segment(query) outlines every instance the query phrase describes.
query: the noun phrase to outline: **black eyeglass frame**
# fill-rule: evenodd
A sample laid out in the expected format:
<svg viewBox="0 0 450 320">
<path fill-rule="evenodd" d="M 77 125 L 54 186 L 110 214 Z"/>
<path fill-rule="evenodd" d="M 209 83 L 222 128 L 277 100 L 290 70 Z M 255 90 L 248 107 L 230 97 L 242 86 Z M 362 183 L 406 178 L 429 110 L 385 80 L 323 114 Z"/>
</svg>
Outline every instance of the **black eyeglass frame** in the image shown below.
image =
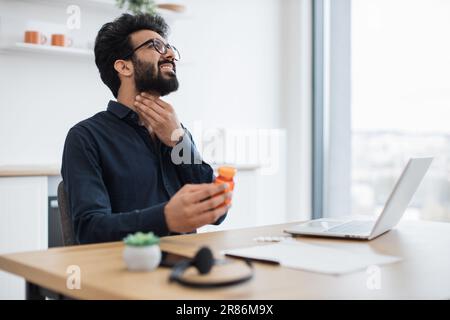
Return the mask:
<svg viewBox="0 0 450 320">
<path fill-rule="evenodd" d="M 139 45 L 135 48 L 122 59 L 126 60 L 129 59 L 137 50 L 147 45 L 153 44 L 152 45 L 152 46 L 159 54 L 164 55 L 167 53 L 168 49 L 171 49 L 175 54 L 175 61 L 179 61 L 181 58 L 181 56 L 178 50 L 173 46 L 167 43 L 168 44 L 165 43 L 161 40 L 156 38 L 152 38 Z M 164 52 L 160 51 L 155 44 L 155 41 L 159 41 L 163 44 Z M 176 55 L 177 56 L 179 57 L 177 59 Z"/>
</svg>

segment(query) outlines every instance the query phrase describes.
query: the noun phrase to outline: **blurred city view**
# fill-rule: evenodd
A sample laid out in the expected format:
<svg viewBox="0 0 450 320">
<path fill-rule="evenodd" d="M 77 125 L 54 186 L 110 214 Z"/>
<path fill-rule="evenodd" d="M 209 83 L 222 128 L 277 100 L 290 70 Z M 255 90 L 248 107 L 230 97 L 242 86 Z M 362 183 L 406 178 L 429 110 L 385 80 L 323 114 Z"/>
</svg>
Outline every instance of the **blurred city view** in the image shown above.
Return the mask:
<svg viewBox="0 0 450 320">
<path fill-rule="evenodd" d="M 450 27 L 450 1 L 431 0 L 352 0 L 351 43 L 352 93 L 351 104 L 352 160 L 351 177 L 352 214 L 372 214 L 380 212 L 409 158 L 431 156 L 435 159 L 412 200 L 404 218 L 450 221 L 450 42 L 448 38 Z"/>
<path fill-rule="evenodd" d="M 354 131 L 352 135 L 352 213 L 372 215 L 380 213 L 404 167 L 411 156 L 434 156 L 434 161 L 414 196 L 404 217 L 411 219 L 421 219 L 445 221 L 450 221 L 450 133 L 422 133 L 418 134 L 392 131 Z"/>
</svg>

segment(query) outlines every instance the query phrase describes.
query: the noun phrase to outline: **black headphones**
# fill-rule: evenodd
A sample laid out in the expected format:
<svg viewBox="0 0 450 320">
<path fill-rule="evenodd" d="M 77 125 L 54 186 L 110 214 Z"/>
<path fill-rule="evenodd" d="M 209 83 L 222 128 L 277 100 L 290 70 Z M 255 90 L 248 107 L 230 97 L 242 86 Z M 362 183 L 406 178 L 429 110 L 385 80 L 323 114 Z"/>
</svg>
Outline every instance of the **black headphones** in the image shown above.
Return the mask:
<svg viewBox="0 0 450 320">
<path fill-rule="evenodd" d="M 230 280 L 206 282 L 197 282 L 183 278 L 183 275 L 188 268 L 192 266 L 196 268 L 199 274 L 204 275 L 209 273 L 216 262 L 211 251 L 208 247 L 202 247 L 197 252 L 193 259 L 184 260 L 174 265 L 169 280 L 171 282 L 176 282 L 185 286 L 199 288 L 213 288 L 222 287 L 239 284 L 250 280 L 253 276 L 253 266 L 249 260 L 245 260 L 245 265 L 249 268 L 250 274 Z"/>
</svg>

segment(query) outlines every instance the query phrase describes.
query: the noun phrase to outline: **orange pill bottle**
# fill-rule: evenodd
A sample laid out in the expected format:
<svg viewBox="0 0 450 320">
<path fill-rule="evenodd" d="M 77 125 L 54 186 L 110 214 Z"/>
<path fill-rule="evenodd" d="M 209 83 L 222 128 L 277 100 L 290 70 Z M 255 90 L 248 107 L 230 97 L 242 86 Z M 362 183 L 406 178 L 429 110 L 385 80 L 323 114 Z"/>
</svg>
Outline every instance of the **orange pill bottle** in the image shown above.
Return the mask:
<svg viewBox="0 0 450 320">
<path fill-rule="evenodd" d="M 229 187 L 225 192 L 234 190 L 234 185 L 235 185 L 234 181 L 234 177 L 237 171 L 237 169 L 233 167 L 226 166 L 222 166 L 218 168 L 218 171 L 219 175 L 215 180 L 215 184 L 220 184 L 227 183 Z M 227 199 L 226 201 L 225 199 L 224 205 L 227 205 L 231 203 L 231 199 Z"/>
</svg>

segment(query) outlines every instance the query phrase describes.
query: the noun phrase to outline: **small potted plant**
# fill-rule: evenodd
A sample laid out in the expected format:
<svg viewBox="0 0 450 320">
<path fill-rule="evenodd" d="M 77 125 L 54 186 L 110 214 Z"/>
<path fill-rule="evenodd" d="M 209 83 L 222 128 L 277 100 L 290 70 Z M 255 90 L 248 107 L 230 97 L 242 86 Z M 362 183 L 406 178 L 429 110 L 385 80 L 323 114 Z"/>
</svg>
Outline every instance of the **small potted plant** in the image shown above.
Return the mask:
<svg viewBox="0 0 450 320">
<path fill-rule="evenodd" d="M 124 240 L 125 246 L 123 257 L 129 271 L 151 271 L 158 267 L 161 260 L 161 251 L 159 245 L 160 239 L 151 232 L 147 233 L 137 232 L 137 233 L 128 235 Z"/>
</svg>

